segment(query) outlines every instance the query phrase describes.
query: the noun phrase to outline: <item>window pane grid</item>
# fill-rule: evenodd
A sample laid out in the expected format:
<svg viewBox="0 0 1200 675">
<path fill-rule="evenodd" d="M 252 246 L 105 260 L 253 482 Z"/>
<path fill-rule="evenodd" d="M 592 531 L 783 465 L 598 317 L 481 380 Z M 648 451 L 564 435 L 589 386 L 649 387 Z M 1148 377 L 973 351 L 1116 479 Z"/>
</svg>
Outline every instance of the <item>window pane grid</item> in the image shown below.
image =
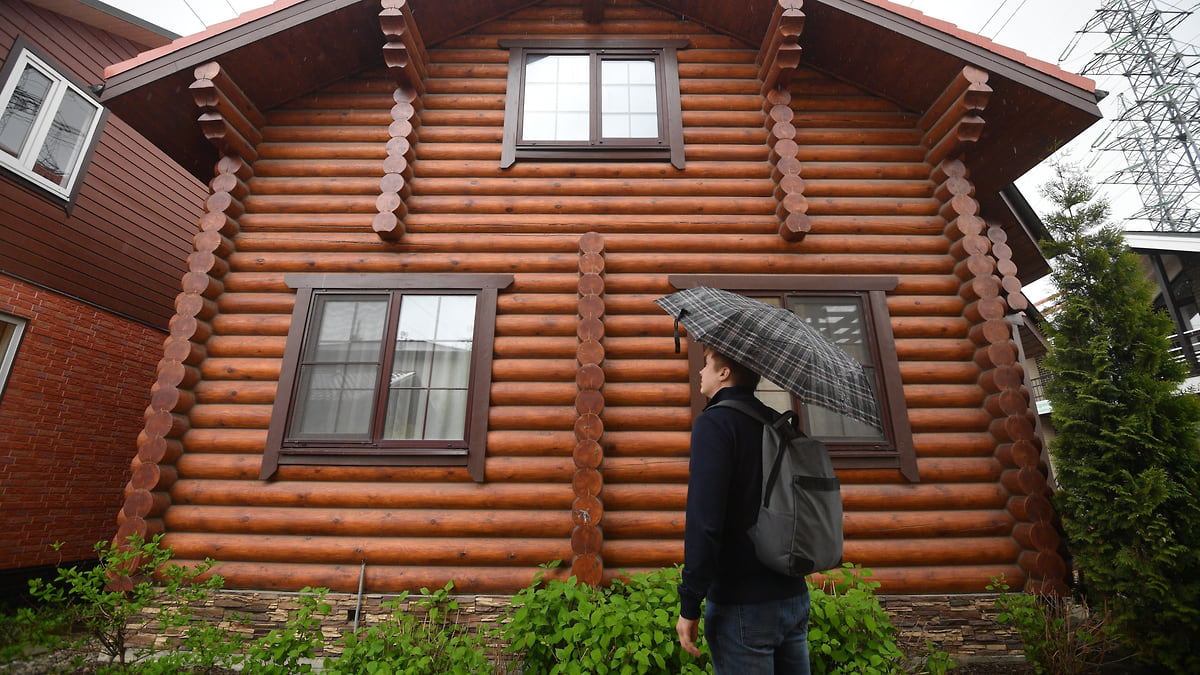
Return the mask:
<svg viewBox="0 0 1200 675">
<path fill-rule="evenodd" d="M 465 440 L 468 392 L 470 383 L 476 297 L 470 296 L 409 295 L 402 299 L 398 322 L 383 434 L 384 440 Z"/>
<path fill-rule="evenodd" d="M 659 128 L 658 101 L 654 60 L 626 60 L 604 59 L 601 68 L 601 135 L 607 139 L 634 138 L 658 138 L 660 134 Z"/>
<path fill-rule="evenodd" d="M 598 144 L 604 141 L 626 142 L 635 141 L 649 142 L 662 141 L 657 58 L 602 58 L 595 52 L 586 54 L 528 54 L 525 62 L 520 137 L 521 142 Z M 592 110 L 592 100 L 598 101 L 598 110 Z M 598 82 L 592 81 L 593 68 Z"/>
<path fill-rule="evenodd" d="M 330 296 L 319 298 L 316 304 L 314 329 L 315 337 L 309 341 L 299 368 L 299 380 L 292 432 L 294 438 L 334 438 L 368 440 L 371 434 L 371 424 L 389 301 L 386 295 L 369 296 Z"/>
<path fill-rule="evenodd" d="M 366 295 L 319 294 L 313 304 L 313 323 L 297 372 L 295 403 L 288 438 L 305 443 L 333 440 L 369 443 L 431 441 L 464 443 L 473 360 L 476 295 L 395 294 Z M 392 347 L 384 350 L 389 324 L 394 327 Z M 381 422 L 374 422 L 382 398 Z"/>
<path fill-rule="evenodd" d="M 832 341 L 862 363 L 868 379 L 876 387 L 876 373 L 872 364 L 869 337 L 866 332 L 865 315 L 860 298 L 851 297 L 825 296 L 766 295 L 752 294 L 756 299 L 774 306 L 785 306 L 825 337 Z M 840 440 L 861 439 L 873 442 L 883 440 L 882 431 L 817 405 L 799 402 L 795 406 L 791 394 L 764 377 L 755 393 L 763 402 L 778 410 L 794 408 L 802 414 L 806 432 L 816 437 L 828 440 Z M 875 395 L 879 401 L 880 393 L 876 390 Z"/>
<path fill-rule="evenodd" d="M 523 138 L 527 141 L 587 141 L 590 137 L 590 79 L 588 55 L 530 55 L 526 63 L 525 76 Z"/>
<path fill-rule="evenodd" d="M 855 297 L 787 296 L 787 307 L 808 325 L 839 346 L 862 364 L 868 379 L 876 390 L 875 395 L 877 405 L 880 400 L 875 371 L 872 363 L 869 337 L 866 331 L 865 315 L 861 300 Z M 866 439 L 881 442 L 884 438 L 882 431 L 871 426 L 817 405 L 801 404 L 807 432 L 822 439 Z"/>
</svg>

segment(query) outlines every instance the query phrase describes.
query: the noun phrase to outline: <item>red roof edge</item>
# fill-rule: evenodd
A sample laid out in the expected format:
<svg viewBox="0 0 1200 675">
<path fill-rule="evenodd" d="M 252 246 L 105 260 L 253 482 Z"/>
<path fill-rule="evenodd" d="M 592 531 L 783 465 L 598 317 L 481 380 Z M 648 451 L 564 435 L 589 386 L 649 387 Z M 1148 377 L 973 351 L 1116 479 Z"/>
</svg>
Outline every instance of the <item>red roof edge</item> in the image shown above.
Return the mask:
<svg viewBox="0 0 1200 675">
<path fill-rule="evenodd" d="M 929 16 L 917 10 L 886 0 L 862 0 L 880 8 L 920 23 L 934 29 L 960 39 L 1072 85 L 1090 92 L 1095 92 L 1095 80 L 1071 72 L 1049 63 L 1033 57 L 1019 50 L 1002 45 L 982 36 L 960 28 L 955 24 Z"/>
<path fill-rule="evenodd" d="M 232 19 L 213 25 L 202 31 L 176 39 L 166 45 L 143 52 L 132 58 L 106 67 L 104 73 L 106 79 L 128 70 L 219 34 L 251 22 L 306 0 L 277 0 L 274 3 L 243 13 Z"/>
</svg>

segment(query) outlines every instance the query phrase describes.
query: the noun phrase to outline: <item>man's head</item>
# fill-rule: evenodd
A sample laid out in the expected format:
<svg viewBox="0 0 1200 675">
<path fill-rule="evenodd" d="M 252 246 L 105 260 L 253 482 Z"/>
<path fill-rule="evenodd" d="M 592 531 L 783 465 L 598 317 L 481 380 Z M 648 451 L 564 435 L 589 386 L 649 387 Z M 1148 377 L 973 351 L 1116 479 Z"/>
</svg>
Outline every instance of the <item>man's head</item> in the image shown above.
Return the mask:
<svg viewBox="0 0 1200 675">
<path fill-rule="evenodd" d="M 721 389 L 728 386 L 743 386 L 753 388 L 758 386 L 761 376 L 740 363 L 721 353 L 705 345 L 704 349 L 705 365 L 700 371 L 701 381 L 701 392 L 705 397 L 710 398 Z"/>
</svg>

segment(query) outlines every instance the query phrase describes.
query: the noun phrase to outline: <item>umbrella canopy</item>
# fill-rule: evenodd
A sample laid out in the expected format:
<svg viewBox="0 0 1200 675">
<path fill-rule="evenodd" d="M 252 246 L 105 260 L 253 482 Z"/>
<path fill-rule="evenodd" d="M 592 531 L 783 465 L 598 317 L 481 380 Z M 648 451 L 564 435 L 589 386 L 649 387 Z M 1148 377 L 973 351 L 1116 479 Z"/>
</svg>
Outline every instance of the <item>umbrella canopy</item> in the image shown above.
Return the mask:
<svg viewBox="0 0 1200 675">
<path fill-rule="evenodd" d="M 826 408 L 881 429 L 877 403 L 870 380 L 857 360 L 790 311 L 730 292 L 706 287 L 695 287 L 659 298 L 655 302 L 684 326 L 691 337 L 748 367 L 803 401 Z"/>
</svg>

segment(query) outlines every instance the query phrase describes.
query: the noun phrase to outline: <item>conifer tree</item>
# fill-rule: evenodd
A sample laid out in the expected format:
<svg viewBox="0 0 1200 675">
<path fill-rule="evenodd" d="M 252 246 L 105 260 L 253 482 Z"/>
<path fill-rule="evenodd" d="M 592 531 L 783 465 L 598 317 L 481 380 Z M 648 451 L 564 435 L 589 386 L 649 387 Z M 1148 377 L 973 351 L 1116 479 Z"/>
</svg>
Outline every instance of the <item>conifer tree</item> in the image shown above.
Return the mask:
<svg viewBox="0 0 1200 675">
<path fill-rule="evenodd" d="M 1087 598 L 1093 607 L 1103 603 L 1113 610 L 1114 625 L 1130 646 L 1151 662 L 1175 672 L 1200 672 L 1200 664 L 1192 656 L 1191 639 L 1200 634 L 1200 455 L 1197 450 L 1200 407 L 1196 394 L 1180 392 L 1188 367 L 1169 353 L 1172 320 L 1152 306 L 1157 287 L 1147 279 L 1136 255 L 1125 245 L 1121 228 L 1110 223 L 1108 202 L 1096 199 L 1092 183 L 1078 167 L 1060 164 L 1041 192 L 1058 207 L 1045 221 L 1057 240 L 1043 246 L 1054 263 L 1053 279 L 1062 299 L 1047 328 L 1052 345 L 1044 364 L 1051 375 L 1046 389 L 1057 434 L 1049 446 L 1059 486 L 1056 501 Z"/>
</svg>

